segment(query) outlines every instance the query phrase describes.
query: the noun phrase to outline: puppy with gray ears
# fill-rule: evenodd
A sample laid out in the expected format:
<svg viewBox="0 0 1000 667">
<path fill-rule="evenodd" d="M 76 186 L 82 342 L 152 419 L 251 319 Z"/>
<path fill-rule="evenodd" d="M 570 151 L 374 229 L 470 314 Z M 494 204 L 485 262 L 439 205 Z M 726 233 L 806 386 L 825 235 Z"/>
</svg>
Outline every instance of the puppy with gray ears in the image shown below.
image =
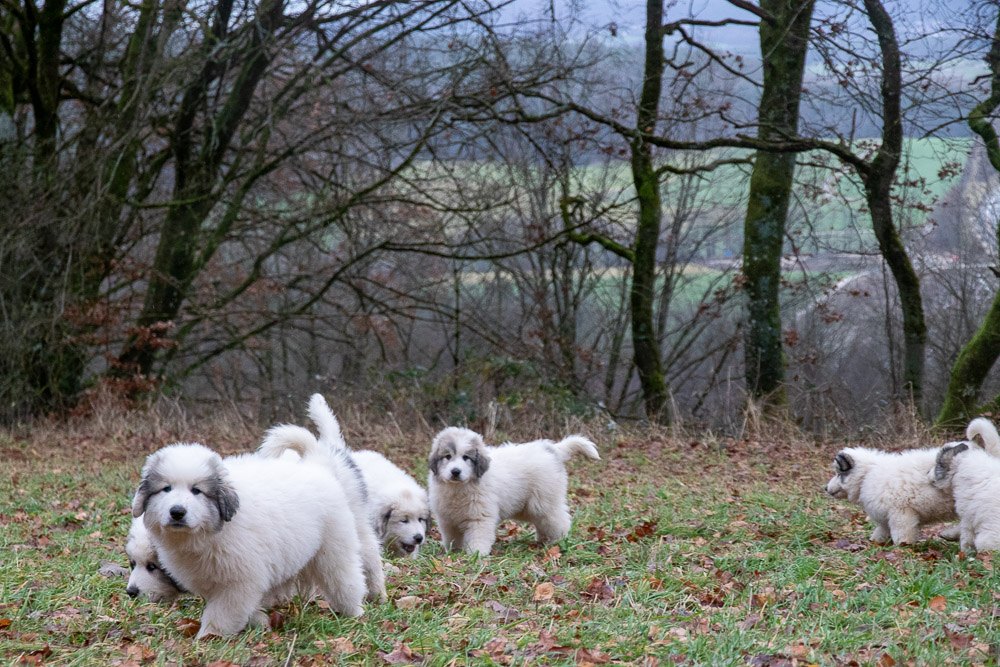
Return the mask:
<svg viewBox="0 0 1000 667">
<path fill-rule="evenodd" d="M 938 449 L 915 449 L 892 454 L 861 447 L 842 449 L 834 458 L 835 473 L 826 486 L 826 491 L 835 498 L 846 499 L 862 507 L 875 527 L 871 537 L 872 542 L 883 543 L 891 539 L 894 544 L 914 544 L 918 539 L 920 525 L 949 521 L 956 519 L 953 500 L 950 493 L 933 486 L 927 481 L 927 471 L 934 467 Z"/>
<path fill-rule="evenodd" d="M 187 592 L 160 563 L 155 543 L 141 517 L 133 517 L 127 538 L 126 549 L 131 570 L 126 589 L 126 593 L 133 598 L 143 595 L 152 602 L 172 603 L 179 595 Z"/>
<path fill-rule="evenodd" d="M 353 457 L 361 469 L 370 492 L 370 503 L 377 533 L 385 549 L 400 557 L 416 558 L 429 530 L 431 515 L 427 492 L 412 477 L 379 453 L 367 450 L 354 452 Z"/>
<path fill-rule="evenodd" d="M 269 460 L 251 454 L 226 458 L 199 444 L 174 444 L 149 455 L 143 468 L 142 479 L 133 500 L 133 517 L 140 517 L 154 540 L 161 563 L 184 588 L 206 599 L 198 637 L 236 634 L 252 621 L 268 625 L 261 606 L 295 587 L 299 590 L 318 589 L 337 613 L 361 615 L 365 584 L 354 518 L 340 483 L 326 468 L 283 459 Z"/>
<path fill-rule="evenodd" d="M 1000 514 L 997 510 L 1000 505 L 1000 459 L 987 453 L 991 447 L 1000 443 L 1000 437 L 992 423 L 981 418 L 972 421 L 966 430 L 967 442 L 948 443 L 939 451 L 934 468 L 928 474 L 928 479 L 934 487 L 953 495 L 956 512 L 960 521 L 960 546 L 965 552 L 995 550 L 1000 549 Z M 977 434 L 987 446 L 987 452 L 976 448 L 973 443 Z"/>
<path fill-rule="evenodd" d="M 956 502 L 949 485 L 931 483 L 940 452 L 957 444 L 978 448 L 973 439 L 977 435 L 982 439 L 985 450 L 984 455 L 993 459 L 1000 459 L 1000 435 L 987 419 L 975 419 L 969 424 L 966 433 L 968 440 L 964 443 L 948 443 L 941 448 L 908 450 L 897 453 L 888 453 L 860 447 L 843 449 L 836 456 L 834 462 L 835 473 L 826 486 L 826 491 L 836 498 L 846 499 L 861 506 L 875 525 L 871 538 L 873 542 L 883 543 L 890 539 L 896 544 L 915 543 L 919 536 L 919 526 L 953 520 L 959 516 L 956 512 Z M 960 529 L 949 528 L 940 532 L 943 539 L 954 539 L 959 536 Z"/>
<path fill-rule="evenodd" d="M 497 527 L 504 520 L 511 519 L 533 524 L 539 542 L 552 542 L 563 538 L 570 532 L 571 520 L 566 499 L 568 479 L 564 464 L 575 453 L 594 459 L 600 459 L 596 446 L 584 436 L 572 435 L 560 441 L 540 440 L 522 444 L 506 444 L 495 448 L 487 447 L 478 433 L 464 428 L 449 427 L 441 431 L 433 441 L 429 461 L 429 492 L 431 509 L 440 529 L 444 547 L 449 550 L 465 549 L 469 553 L 489 554 L 495 540 Z"/>
<path fill-rule="evenodd" d="M 308 411 L 319 433 L 319 442 L 332 454 L 348 460 L 359 471 L 368 495 L 367 503 L 378 539 L 387 550 L 401 557 L 415 557 L 425 539 L 430 522 L 430 511 L 426 492 L 412 477 L 379 453 L 367 450 L 353 451 L 347 447 L 337 420 L 323 396 L 317 393 L 311 396 Z"/>
</svg>

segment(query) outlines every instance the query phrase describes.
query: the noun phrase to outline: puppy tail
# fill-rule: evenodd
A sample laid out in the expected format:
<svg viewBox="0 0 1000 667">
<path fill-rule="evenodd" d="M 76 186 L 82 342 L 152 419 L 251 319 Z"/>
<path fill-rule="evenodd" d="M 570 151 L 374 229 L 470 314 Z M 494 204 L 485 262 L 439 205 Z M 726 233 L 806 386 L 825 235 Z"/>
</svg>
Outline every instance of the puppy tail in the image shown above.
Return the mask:
<svg viewBox="0 0 1000 667">
<path fill-rule="evenodd" d="M 287 451 L 294 451 L 304 459 L 322 455 L 322 448 L 314 435 L 305 428 L 293 425 L 279 425 L 268 430 L 263 441 L 258 449 L 258 454 L 266 458 L 279 458 Z"/>
<path fill-rule="evenodd" d="M 985 418 L 976 418 L 971 421 L 968 426 L 966 432 L 966 438 L 972 442 L 977 434 L 982 439 L 985 449 L 990 455 L 1000 458 L 1000 435 L 991 421 Z"/>
<path fill-rule="evenodd" d="M 309 416 L 318 429 L 320 440 L 332 449 L 347 449 L 338 421 L 322 395 L 317 393 L 311 396 L 308 409 Z"/>
<path fill-rule="evenodd" d="M 581 454 L 592 459 L 599 460 L 600 458 L 598 451 L 594 443 L 587 438 L 581 435 L 573 435 L 567 437 L 553 445 L 553 448 L 560 461 L 565 462 L 575 454 Z"/>
</svg>

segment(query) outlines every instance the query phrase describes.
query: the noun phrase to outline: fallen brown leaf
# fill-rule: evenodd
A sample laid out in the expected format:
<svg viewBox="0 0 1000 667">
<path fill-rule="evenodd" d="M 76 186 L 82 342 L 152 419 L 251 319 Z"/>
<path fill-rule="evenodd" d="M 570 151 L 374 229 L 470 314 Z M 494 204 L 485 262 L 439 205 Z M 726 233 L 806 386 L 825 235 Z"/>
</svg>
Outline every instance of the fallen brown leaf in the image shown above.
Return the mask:
<svg viewBox="0 0 1000 667">
<path fill-rule="evenodd" d="M 182 618 L 176 622 L 175 627 L 180 634 L 185 637 L 192 637 L 196 635 L 200 629 L 200 621 L 190 618 Z"/>
<path fill-rule="evenodd" d="M 941 612 L 946 611 L 947 601 L 946 597 L 942 595 L 938 595 L 930 599 L 928 603 L 928 608 L 933 611 Z"/>
<path fill-rule="evenodd" d="M 554 586 L 551 582 L 542 582 L 535 586 L 533 597 L 533 602 L 546 602 L 552 599 L 555 591 Z"/>
<path fill-rule="evenodd" d="M 404 643 L 399 643 L 391 653 L 378 652 L 379 657 L 384 661 L 391 664 L 415 664 L 419 663 L 423 660 L 423 656 L 415 653 Z"/>
</svg>

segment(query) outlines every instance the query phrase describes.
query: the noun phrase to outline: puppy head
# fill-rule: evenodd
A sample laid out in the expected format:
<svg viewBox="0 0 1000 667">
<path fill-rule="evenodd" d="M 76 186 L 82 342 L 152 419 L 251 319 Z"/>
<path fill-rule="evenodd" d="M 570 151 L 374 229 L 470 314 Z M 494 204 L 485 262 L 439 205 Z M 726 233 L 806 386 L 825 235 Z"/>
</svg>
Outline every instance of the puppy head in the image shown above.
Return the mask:
<svg viewBox="0 0 1000 667">
<path fill-rule="evenodd" d="M 938 452 L 935 465 L 928 473 L 928 478 L 931 484 L 936 488 L 943 490 L 947 490 L 951 488 L 956 468 L 954 464 L 954 457 L 969 449 L 968 443 L 964 442 L 954 442 L 943 445 Z"/>
<path fill-rule="evenodd" d="M 430 522 L 430 513 L 419 514 L 402 509 L 394 505 L 384 512 L 380 519 L 379 534 L 385 546 L 389 548 L 397 557 L 412 558 L 417 556 L 420 546 L 424 543 Z"/>
<path fill-rule="evenodd" d="M 860 487 L 863 476 L 858 469 L 857 452 L 852 449 L 843 449 L 834 457 L 834 475 L 826 485 L 826 491 L 832 496 L 839 499 L 845 499 L 856 500 L 860 492 Z"/>
<path fill-rule="evenodd" d="M 161 602 L 170 603 L 185 591 L 161 566 L 156 549 L 151 536 L 141 518 L 133 518 L 126 545 L 131 571 L 126 589 L 126 593 L 133 598 L 143 595 L 152 602 Z"/>
<path fill-rule="evenodd" d="M 469 429 L 450 427 L 441 431 L 435 438 L 432 445 L 429 461 L 429 468 L 431 476 L 442 482 L 463 483 L 480 479 L 489 468 L 490 460 L 486 447 L 480 435 Z"/>
<path fill-rule="evenodd" d="M 225 466 L 218 454 L 199 444 L 176 444 L 161 449 L 148 457 L 143 469 L 142 480 L 133 499 L 133 517 L 144 515 L 144 524 L 156 535 L 220 530 L 236 513 L 239 506 L 239 498 L 229 481 Z"/>
</svg>

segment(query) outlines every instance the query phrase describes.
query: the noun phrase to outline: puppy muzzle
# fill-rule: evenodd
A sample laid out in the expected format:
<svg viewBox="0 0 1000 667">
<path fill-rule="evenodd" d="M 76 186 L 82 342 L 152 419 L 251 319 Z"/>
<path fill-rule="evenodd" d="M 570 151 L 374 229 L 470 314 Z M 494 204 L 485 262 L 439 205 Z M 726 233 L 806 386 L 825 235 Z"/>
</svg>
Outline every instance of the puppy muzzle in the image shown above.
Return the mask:
<svg viewBox="0 0 1000 667">
<path fill-rule="evenodd" d="M 126 592 L 129 597 L 134 599 L 141 593 L 138 587 L 133 585 L 126 588 Z"/>
<path fill-rule="evenodd" d="M 450 470 L 451 479 L 454 480 L 459 480 L 461 477 L 461 470 L 458 468 L 454 468 Z"/>
</svg>

